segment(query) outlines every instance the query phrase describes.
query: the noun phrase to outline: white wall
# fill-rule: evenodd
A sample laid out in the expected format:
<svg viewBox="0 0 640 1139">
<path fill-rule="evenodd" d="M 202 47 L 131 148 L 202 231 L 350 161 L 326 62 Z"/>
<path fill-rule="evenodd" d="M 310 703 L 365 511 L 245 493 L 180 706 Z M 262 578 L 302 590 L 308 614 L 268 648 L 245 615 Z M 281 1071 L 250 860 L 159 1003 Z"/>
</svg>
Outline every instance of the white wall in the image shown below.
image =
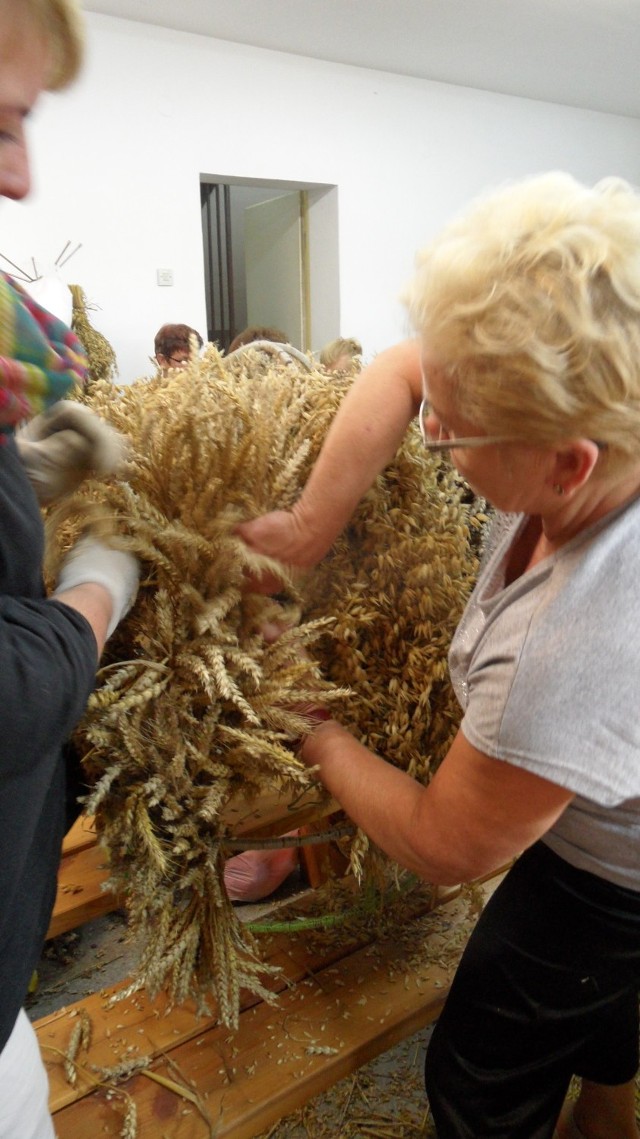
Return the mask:
<svg viewBox="0 0 640 1139">
<path fill-rule="evenodd" d="M 79 283 L 99 309 L 91 318 L 116 349 L 123 382 L 147 373 L 154 332 L 163 321 L 182 321 L 205 329 L 199 174 L 331 184 L 339 186 L 340 286 L 340 334 L 359 337 L 367 358 L 406 332 L 398 294 L 410 274 L 416 249 L 456 210 L 486 185 L 551 168 L 565 168 L 589 183 L 606 174 L 618 174 L 640 184 L 640 121 L 310 60 L 97 15 L 88 15 L 89 51 L 83 78 L 69 93 L 44 97 L 32 121 L 35 189 L 27 203 L 3 203 L 1 253 L 26 267 L 33 255 L 40 270 L 55 258 L 68 239 L 83 246 L 62 272 L 66 281 Z M 156 286 L 156 268 L 174 269 L 174 288 Z"/>
</svg>

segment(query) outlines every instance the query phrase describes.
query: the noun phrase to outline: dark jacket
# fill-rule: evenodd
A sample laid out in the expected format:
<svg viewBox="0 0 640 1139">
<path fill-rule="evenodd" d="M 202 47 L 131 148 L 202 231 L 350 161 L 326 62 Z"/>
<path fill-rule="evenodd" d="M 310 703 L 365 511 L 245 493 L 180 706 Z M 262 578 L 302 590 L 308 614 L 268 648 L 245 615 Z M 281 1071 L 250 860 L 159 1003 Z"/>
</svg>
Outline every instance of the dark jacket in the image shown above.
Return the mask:
<svg viewBox="0 0 640 1139">
<path fill-rule="evenodd" d="M 43 530 L 39 507 L 20 462 L 12 435 L 0 435 L 0 1050 L 4 1047 L 23 1003 L 31 975 L 38 962 L 54 902 L 68 791 L 64 746 L 82 714 L 95 680 L 97 650 L 92 628 L 80 614 L 56 601 L 46 600 L 42 577 Z"/>
</svg>

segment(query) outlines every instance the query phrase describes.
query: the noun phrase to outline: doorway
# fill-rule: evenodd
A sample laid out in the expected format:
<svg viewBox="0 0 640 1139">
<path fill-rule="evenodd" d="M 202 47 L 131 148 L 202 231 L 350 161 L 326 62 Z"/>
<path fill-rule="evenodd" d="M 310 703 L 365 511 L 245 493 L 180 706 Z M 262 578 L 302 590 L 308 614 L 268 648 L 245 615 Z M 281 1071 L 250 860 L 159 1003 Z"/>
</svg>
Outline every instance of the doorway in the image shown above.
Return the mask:
<svg viewBox="0 0 640 1139">
<path fill-rule="evenodd" d="M 304 183 L 268 182 L 202 174 L 200 181 L 208 339 L 225 351 L 237 333 L 252 324 L 281 328 L 294 346 L 309 353 L 339 335 L 340 314 L 339 291 L 337 186 Z"/>
</svg>

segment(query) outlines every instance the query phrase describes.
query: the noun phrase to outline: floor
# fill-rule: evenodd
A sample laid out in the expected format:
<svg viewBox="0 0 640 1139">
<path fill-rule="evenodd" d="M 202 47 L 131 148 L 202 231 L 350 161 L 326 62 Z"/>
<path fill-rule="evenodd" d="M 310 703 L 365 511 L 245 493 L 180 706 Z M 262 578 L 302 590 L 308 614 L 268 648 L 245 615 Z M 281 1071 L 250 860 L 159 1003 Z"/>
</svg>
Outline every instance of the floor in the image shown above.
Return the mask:
<svg viewBox="0 0 640 1139">
<path fill-rule="evenodd" d="M 422 1079 L 425 1043 L 429 1033 L 420 1032 L 360 1069 L 263 1134 L 260 1139 L 424 1139 L 433 1135 L 428 1115 Z M 125 913 L 117 911 L 88 923 L 78 929 L 46 943 L 38 969 L 35 990 L 27 1001 L 27 1014 L 34 1021 L 101 988 L 115 984 L 127 976 L 135 959 L 135 950 L 128 940 Z M 253 920 L 273 909 L 278 903 L 306 889 L 299 873 L 295 871 L 269 899 L 259 903 L 237 905 L 237 912 L 242 919 Z"/>
</svg>

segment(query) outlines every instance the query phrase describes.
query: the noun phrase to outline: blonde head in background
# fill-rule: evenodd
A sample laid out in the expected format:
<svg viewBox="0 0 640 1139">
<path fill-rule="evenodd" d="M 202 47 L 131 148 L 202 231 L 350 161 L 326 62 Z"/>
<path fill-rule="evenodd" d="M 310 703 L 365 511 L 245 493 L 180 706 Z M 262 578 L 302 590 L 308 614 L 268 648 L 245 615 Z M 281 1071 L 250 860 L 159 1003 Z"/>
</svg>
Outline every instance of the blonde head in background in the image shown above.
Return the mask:
<svg viewBox="0 0 640 1139">
<path fill-rule="evenodd" d="M 564 173 L 548 173 L 509 186 L 476 201 L 467 212 L 453 222 L 419 255 L 417 272 L 405 296 L 413 325 L 431 354 L 455 384 L 457 406 L 468 420 L 491 435 L 503 435 L 545 447 L 563 439 L 584 437 L 607 445 L 608 468 L 636 460 L 640 446 L 640 197 L 626 182 L 610 178 L 589 189 Z"/>
<path fill-rule="evenodd" d="M 318 356 L 319 363 L 328 371 L 346 370 L 351 364 L 353 359 L 362 355 L 362 346 L 355 338 L 338 338 L 323 347 Z"/>
</svg>

